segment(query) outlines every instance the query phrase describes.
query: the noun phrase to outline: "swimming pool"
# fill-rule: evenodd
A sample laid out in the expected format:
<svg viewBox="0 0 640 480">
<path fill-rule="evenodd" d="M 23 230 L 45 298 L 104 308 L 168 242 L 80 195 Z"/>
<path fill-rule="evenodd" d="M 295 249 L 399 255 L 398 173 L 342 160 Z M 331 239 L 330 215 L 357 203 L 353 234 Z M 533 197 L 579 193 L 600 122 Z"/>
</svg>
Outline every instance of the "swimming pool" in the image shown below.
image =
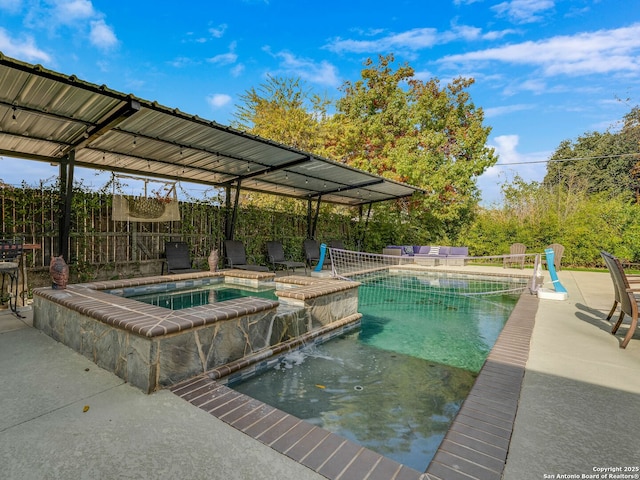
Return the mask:
<svg viewBox="0 0 640 480">
<path fill-rule="evenodd" d="M 360 279 L 359 310 L 363 315 L 361 329 L 321 345 L 314 345 L 282 357 L 275 367 L 260 375 L 230 387 L 422 472 L 431 460 L 474 382 L 476 376 L 514 306 L 518 297 L 512 282 L 499 280 L 479 280 L 466 277 L 411 275 L 371 276 Z"/>
</svg>

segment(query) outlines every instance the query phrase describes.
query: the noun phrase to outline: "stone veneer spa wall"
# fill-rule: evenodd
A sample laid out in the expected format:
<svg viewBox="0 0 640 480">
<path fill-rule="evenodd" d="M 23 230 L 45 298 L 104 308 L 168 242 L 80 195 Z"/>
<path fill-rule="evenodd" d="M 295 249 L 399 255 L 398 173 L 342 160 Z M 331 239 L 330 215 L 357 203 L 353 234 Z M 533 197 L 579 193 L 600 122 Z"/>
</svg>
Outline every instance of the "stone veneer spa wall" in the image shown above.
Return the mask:
<svg viewBox="0 0 640 480">
<path fill-rule="evenodd" d="M 312 280 L 301 277 L 289 277 L 283 280 L 277 293 L 282 302 L 254 297 L 248 297 L 174 311 L 105 292 L 104 290 L 131 288 L 143 285 L 174 282 L 179 286 L 199 281 L 245 283 L 247 275 L 261 276 L 261 281 L 273 281 L 273 274 L 228 271 L 214 273 L 208 272 L 76 285 L 70 285 L 66 290 L 38 289 L 34 292 L 34 326 L 58 341 L 68 346 L 147 393 L 169 386 L 220 366 L 249 356 L 277 344 L 357 313 L 357 283 L 332 280 Z"/>
</svg>

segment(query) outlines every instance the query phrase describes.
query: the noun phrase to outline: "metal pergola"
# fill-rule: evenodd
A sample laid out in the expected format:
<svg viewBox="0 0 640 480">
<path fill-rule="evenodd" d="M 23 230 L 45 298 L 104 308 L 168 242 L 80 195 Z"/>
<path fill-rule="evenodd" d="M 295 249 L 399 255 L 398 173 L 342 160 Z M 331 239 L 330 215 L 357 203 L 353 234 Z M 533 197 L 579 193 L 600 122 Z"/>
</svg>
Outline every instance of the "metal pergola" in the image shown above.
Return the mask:
<svg viewBox="0 0 640 480">
<path fill-rule="evenodd" d="M 341 163 L 236 130 L 212 121 L 98 85 L 7 57 L 0 52 L 0 155 L 59 164 L 65 203 L 60 224 L 60 251 L 64 253 L 68 244 L 74 167 L 80 167 L 208 185 L 226 189 L 228 207 L 231 200 L 231 190 L 235 188 L 234 219 L 241 189 L 306 200 L 308 207 L 308 236 L 315 236 L 315 225 L 321 201 L 348 206 L 359 206 L 411 196 L 421 189 L 356 169 Z M 233 238 L 234 220 L 227 224 L 226 237 Z M 312 203 L 316 201 L 316 218 L 311 221 Z"/>
</svg>

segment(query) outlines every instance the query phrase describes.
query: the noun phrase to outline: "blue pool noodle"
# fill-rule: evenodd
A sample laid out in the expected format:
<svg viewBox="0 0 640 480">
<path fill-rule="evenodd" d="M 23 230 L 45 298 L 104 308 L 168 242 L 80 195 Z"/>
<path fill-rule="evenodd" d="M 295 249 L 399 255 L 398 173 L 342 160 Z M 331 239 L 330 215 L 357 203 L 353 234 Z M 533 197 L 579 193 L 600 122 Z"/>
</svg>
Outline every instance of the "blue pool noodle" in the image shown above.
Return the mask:
<svg viewBox="0 0 640 480">
<path fill-rule="evenodd" d="M 320 246 L 320 255 L 318 263 L 314 269 L 315 272 L 320 272 L 322 269 L 326 253 L 326 244 L 322 243 Z"/>
<path fill-rule="evenodd" d="M 554 257 L 555 255 L 553 249 L 547 248 L 549 249 L 545 249 L 548 270 L 556 292 L 567 293 L 567 291 L 560 282 L 558 278 L 554 263 Z"/>
</svg>

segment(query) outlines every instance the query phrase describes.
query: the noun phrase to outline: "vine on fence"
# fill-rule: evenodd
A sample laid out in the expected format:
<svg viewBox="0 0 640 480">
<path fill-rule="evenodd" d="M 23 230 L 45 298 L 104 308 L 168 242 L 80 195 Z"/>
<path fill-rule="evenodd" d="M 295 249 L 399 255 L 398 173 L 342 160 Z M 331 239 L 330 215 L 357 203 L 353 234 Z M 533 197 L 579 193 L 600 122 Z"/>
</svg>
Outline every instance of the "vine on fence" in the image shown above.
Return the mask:
<svg viewBox="0 0 640 480">
<path fill-rule="evenodd" d="M 92 191 L 80 183 L 74 186 L 68 260 L 76 280 L 87 281 L 99 278 L 105 270 L 111 270 L 114 266 L 127 264 L 134 266 L 146 261 L 159 263 L 164 249 L 164 242 L 170 240 L 183 240 L 189 243 L 193 258 L 205 269 L 208 255 L 215 248 L 222 249 L 227 211 L 219 192 L 213 189 L 210 194 L 196 199 L 183 190 L 180 195 L 187 199 L 179 203 L 181 221 L 135 222 L 114 220 L 111 213 L 113 194 L 106 185 L 100 192 Z M 27 255 L 28 268 L 43 269 L 47 267 L 51 256 L 58 255 L 58 228 L 61 200 L 59 185 L 41 185 L 37 187 L 0 188 L 0 205 L 2 212 L 1 237 L 21 236 L 28 243 L 40 244 L 41 248 Z M 264 242 L 273 239 L 282 241 L 287 255 L 303 261 L 302 243 L 307 234 L 306 206 L 303 202 L 290 200 L 298 203 L 283 211 L 247 206 L 241 207 L 237 217 L 235 238 L 244 242 L 249 255 L 265 262 Z M 353 212 L 345 208 L 343 214 L 337 213 L 333 207 L 322 208 L 318 221 L 318 238 L 323 241 L 335 238 L 341 239 L 348 245 L 355 246 L 356 229 Z"/>
</svg>

